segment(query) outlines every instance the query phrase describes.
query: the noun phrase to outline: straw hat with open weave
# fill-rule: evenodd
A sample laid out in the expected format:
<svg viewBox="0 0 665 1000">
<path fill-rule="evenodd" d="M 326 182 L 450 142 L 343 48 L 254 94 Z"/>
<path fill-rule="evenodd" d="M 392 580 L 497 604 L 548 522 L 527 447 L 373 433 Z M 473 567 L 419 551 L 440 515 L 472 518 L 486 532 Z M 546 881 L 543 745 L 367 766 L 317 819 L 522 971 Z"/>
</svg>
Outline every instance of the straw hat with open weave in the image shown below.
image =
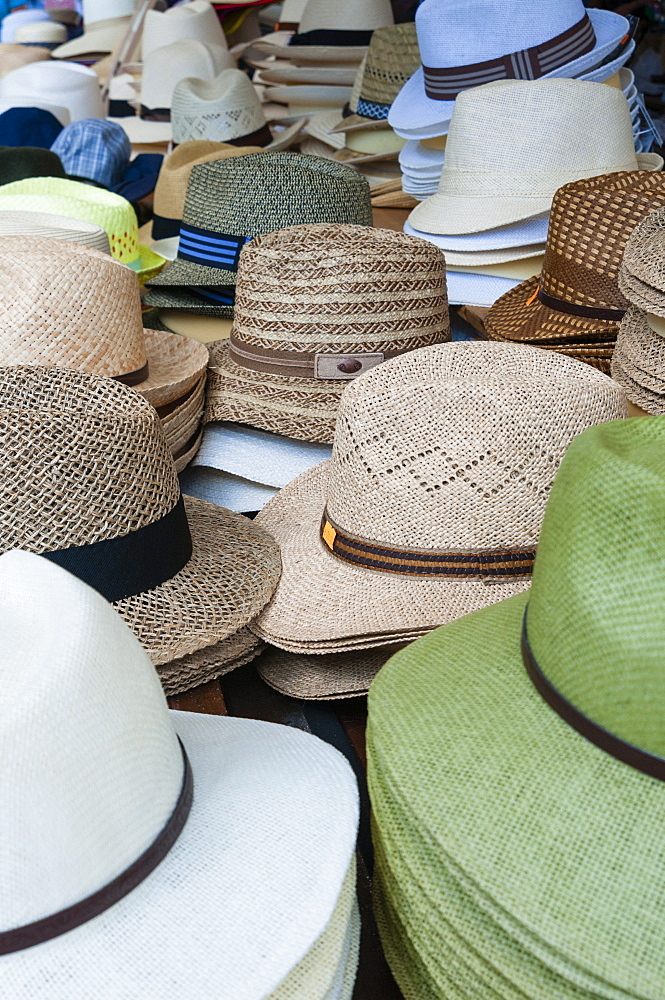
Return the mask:
<svg viewBox="0 0 665 1000">
<path fill-rule="evenodd" d="M 96 589 L 114 584 L 112 562 L 107 551 L 111 539 L 118 546 L 133 542 L 131 536 L 150 525 L 155 532 L 164 516 L 173 514 L 180 501 L 180 490 L 172 459 L 155 409 L 129 388 L 107 378 L 53 368 L 0 368 L 0 550 L 20 548 L 39 553 L 55 553 L 76 574 L 81 548 L 105 541 L 98 558 L 93 550 Z M 185 508 L 192 540 L 192 554 L 180 566 L 152 589 L 136 592 L 115 600 L 114 606 L 138 636 L 155 664 L 165 663 L 227 638 L 248 624 L 270 597 L 280 573 L 279 551 L 264 530 L 242 517 L 203 501 L 186 498 Z M 148 542 L 136 557 L 137 571 L 144 571 L 143 560 L 153 558 L 153 547 Z M 167 560 L 172 553 L 172 546 L 163 543 L 156 555 Z"/>
<path fill-rule="evenodd" d="M 164 406 L 182 397 L 199 382 L 206 369 L 209 354 L 202 344 L 164 331 L 143 331 L 140 296 L 135 273 L 106 254 L 74 243 L 35 237 L 2 236 L 0 242 L 3 265 L 0 275 L 0 365 L 41 365 L 78 370 L 119 379 L 131 385 L 155 406 Z"/>
<path fill-rule="evenodd" d="M 618 287 L 618 273 L 626 243 L 634 228 L 656 206 L 665 204 L 665 175 L 659 172 L 634 171 L 589 178 L 565 185 L 555 194 L 550 219 L 546 255 L 540 276 L 525 281 L 501 297 L 488 312 L 484 323 L 488 338 L 565 345 L 614 341 L 628 302 Z"/>
<path fill-rule="evenodd" d="M 629 301 L 643 309 L 659 316 L 665 316 L 665 208 L 654 211 L 636 227 L 626 245 L 623 262 L 619 277 L 619 283 L 622 291 Z"/>
<path fill-rule="evenodd" d="M 653 415 L 665 415 L 665 338 L 651 327 L 647 314 L 633 305 L 627 312 L 622 322 L 611 365 L 612 377 L 625 389 L 627 397 L 634 403 Z"/>
<path fill-rule="evenodd" d="M 250 632 L 246 627 L 227 638 L 197 651 L 158 666 L 157 671 L 166 695 L 179 694 L 218 678 L 250 662 L 258 656 L 264 648 L 264 643 Z"/>
<path fill-rule="evenodd" d="M 68 241 L 91 247 L 102 252 L 109 254 L 110 248 L 107 234 L 100 226 L 63 216 L 41 212 L 0 210 L 0 236 L 15 235 L 55 239 Z"/>
<path fill-rule="evenodd" d="M 367 694 L 371 683 L 388 658 L 404 647 L 403 642 L 371 649 L 319 655 L 307 653 L 302 654 L 292 653 L 273 647 L 267 647 L 256 664 L 258 673 L 266 683 L 281 693 L 290 697 L 306 700 L 338 700 L 357 697 Z"/>
<path fill-rule="evenodd" d="M 432 346 L 389 361 L 349 384 L 340 403 L 332 459 L 299 476 L 262 509 L 256 520 L 271 532 L 280 545 L 284 572 L 274 598 L 250 628 L 267 642 L 295 652 L 344 650 L 352 642 L 372 647 L 410 637 L 527 588 L 545 503 L 557 467 L 571 439 L 590 425 L 627 415 L 624 392 L 609 378 L 572 359 L 527 346 L 467 342 Z"/>
<path fill-rule="evenodd" d="M 241 251 L 233 326 L 230 338 L 213 352 L 210 365 L 205 421 L 231 420 L 303 440 L 332 442 L 339 399 L 348 381 L 376 363 L 417 348 L 450 339 L 443 254 L 437 248 L 406 234 L 363 226 L 324 224 L 289 227 L 252 240 Z"/>
</svg>

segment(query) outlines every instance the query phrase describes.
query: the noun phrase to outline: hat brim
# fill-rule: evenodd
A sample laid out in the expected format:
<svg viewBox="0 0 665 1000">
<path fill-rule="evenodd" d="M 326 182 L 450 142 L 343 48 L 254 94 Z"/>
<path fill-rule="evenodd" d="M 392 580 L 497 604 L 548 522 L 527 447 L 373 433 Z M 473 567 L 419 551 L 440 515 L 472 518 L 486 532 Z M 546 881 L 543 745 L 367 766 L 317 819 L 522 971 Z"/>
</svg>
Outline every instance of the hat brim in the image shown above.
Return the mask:
<svg viewBox="0 0 665 1000">
<path fill-rule="evenodd" d="M 172 125 L 170 121 L 164 122 L 145 120 L 136 115 L 125 116 L 127 117 L 115 118 L 110 117 L 106 120 L 116 123 L 124 130 L 132 145 L 168 144 L 172 138 Z"/>
<path fill-rule="evenodd" d="M 404 232 L 427 240 L 440 248 L 445 256 L 449 251 L 478 253 L 485 252 L 498 253 L 502 251 L 510 254 L 524 246 L 546 243 L 550 216 L 548 212 L 516 224 L 476 233 L 458 236 L 424 233 L 414 228 L 407 220 L 404 224 Z"/>
<path fill-rule="evenodd" d="M 269 646 L 257 663 L 257 672 L 267 684 L 286 696 L 306 700 L 337 700 L 358 697 L 367 694 L 371 683 L 388 658 L 404 646 L 400 643 L 393 646 L 383 646 L 378 648 L 337 654 L 295 654 Z"/>
<path fill-rule="evenodd" d="M 279 551 L 265 531 L 239 515 L 200 500 L 184 498 L 193 544 L 193 554 L 182 570 L 169 580 L 150 591 L 116 602 L 114 606 L 138 637 L 155 665 L 168 662 L 226 638 L 248 624 L 269 600 L 279 577 L 280 567 Z"/>
<path fill-rule="evenodd" d="M 625 262 L 619 271 L 619 287 L 625 297 L 629 299 L 632 304 L 638 306 L 646 312 L 650 312 L 658 316 L 665 317 L 665 293 L 647 283 L 629 271 Z"/>
<path fill-rule="evenodd" d="M 283 66 L 275 62 L 268 68 L 261 70 L 261 78 L 258 82 L 262 84 L 286 85 L 293 84 L 316 85 L 327 85 L 352 87 L 357 70 L 357 66 L 331 66 L 314 64 L 310 66 L 295 66 L 289 63 Z"/>
<path fill-rule="evenodd" d="M 448 267 L 463 270 L 467 268 L 494 267 L 499 268 L 502 264 L 506 265 L 506 273 L 502 276 L 525 280 L 525 274 L 533 275 L 533 270 L 527 270 L 529 261 L 543 257 L 546 251 L 546 243 L 536 243 L 507 249 L 468 251 L 442 250 Z M 511 264 L 515 264 L 514 273 L 509 273 Z"/>
<path fill-rule="evenodd" d="M 162 256 L 151 248 L 139 243 L 139 260 L 136 265 L 131 268 L 135 270 L 141 282 L 148 280 L 153 277 L 161 271 L 167 263 L 167 259 Z"/>
<path fill-rule="evenodd" d="M 622 946 L 617 952 L 617 914 L 632 899 L 637 907 L 652 896 L 653 873 L 661 867 L 662 844 L 652 831 L 661 829 L 665 814 L 662 785 L 589 743 L 551 710 L 529 681 L 520 653 L 522 618 L 529 595 L 521 595 L 441 629 L 400 653 L 381 671 L 370 692 L 369 779 L 378 830 L 395 844 L 403 827 L 391 826 L 396 814 L 383 788 L 389 786 L 391 801 L 400 803 L 414 831 L 423 831 L 419 871 L 431 879 L 451 873 L 473 899 L 476 912 L 493 918 L 490 936 L 475 939 L 477 956 L 520 985 L 525 997 L 536 993 L 512 973 L 527 974 L 523 949 L 545 948 L 555 968 L 567 964 L 585 978 L 581 990 L 590 989 L 590 980 L 605 984 L 610 976 L 616 991 L 651 992 L 639 971 L 641 920 L 623 923 Z M 436 895 L 438 909 L 453 929 L 460 929 L 453 901 L 442 887 Z M 500 831 L 510 831 L 510 851 Z M 658 908 L 655 902 L 648 908 L 655 918 Z M 608 815 L 623 819 L 608 824 Z M 574 870 L 574 878 L 561 877 Z"/>
<path fill-rule="evenodd" d="M 81 36 L 56 47 L 52 52 L 53 59 L 71 59 L 75 57 L 96 53 L 110 54 L 123 39 L 131 21 L 131 17 L 116 18 L 117 24 L 111 24 L 99 29 L 95 30 L 94 22 Z"/>
<path fill-rule="evenodd" d="M 206 370 L 209 357 L 207 349 L 200 343 L 177 334 L 164 331 L 144 329 L 145 346 L 149 366 L 147 379 L 133 387 L 137 391 L 155 407 L 162 407 L 182 397 L 194 387 Z"/>
<path fill-rule="evenodd" d="M 173 332 L 199 341 L 204 344 L 209 345 L 228 338 L 232 328 L 232 319 L 199 316 L 189 313 L 180 312 L 176 310 L 162 310 L 158 315 L 159 319 L 165 328 Z"/>
<path fill-rule="evenodd" d="M 466 305 L 481 308 L 490 308 L 497 300 L 519 284 L 518 280 L 491 275 L 471 273 L 447 268 L 446 277 L 449 305 Z"/>
<path fill-rule="evenodd" d="M 176 257 L 177 258 L 149 281 L 149 288 L 168 286 L 177 287 L 184 286 L 224 286 L 233 287 L 236 283 L 237 276 L 236 272 L 199 264 Z"/>
<path fill-rule="evenodd" d="M 369 118 L 356 114 L 352 114 L 342 119 L 332 130 L 342 133 L 362 129 L 377 131 L 389 130 L 390 128 L 387 118 L 378 120 Z"/>
<path fill-rule="evenodd" d="M 361 62 L 368 50 L 368 46 L 333 46 L 319 45 L 305 46 L 299 45 L 293 46 L 289 45 L 283 40 L 273 40 L 269 37 L 263 37 L 251 43 L 252 49 L 264 56 L 272 56 L 290 61 L 295 64 L 328 63 L 340 65 L 356 65 Z"/>
<path fill-rule="evenodd" d="M 182 491 L 189 495 L 215 503 L 241 513 L 260 511 L 269 500 L 276 495 L 277 489 L 207 466 L 200 466 L 194 462 L 181 478 Z"/>
<path fill-rule="evenodd" d="M 273 598 L 251 627 L 255 634 L 278 647 L 296 652 L 302 651 L 304 642 L 312 649 L 318 641 L 328 643 L 328 651 L 344 651 L 351 639 L 367 639 L 369 645 L 378 646 L 401 640 L 404 633 L 423 632 L 526 589 L 530 584 L 530 578 L 485 584 L 482 580 L 416 579 L 369 570 L 343 562 L 326 548 L 320 537 L 320 529 L 328 492 L 330 462 L 325 462 L 298 477 L 275 497 L 260 513 L 255 521 L 271 533 L 280 546 L 282 558 L 282 577 Z"/>
<path fill-rule="evenodd" d="M 344 148 L 333 153 L 332 159 L 338 162 L 349 163 L 367 163 L 381 161 L 397 161 L 399 149 L 396 149 L 382 152 L 366 153 L 361 152 L 347 148 Z"/>
<path fill-rule="evenodd" d="M 223 421 L 245 424 L 270 432 L 308 442 L 332 443 L 338 406 L 347 382 L 277 375 L 257 371 L 237 365 L 230 357 L 228 343 L 219 345 L 210 361 L 204 422 Z"/>
<path fill-rule="evenodd" d="M 614 353 L 611 363 L 611 376 L 624 390 L 628 399 L 634 404 L 651 416 L 660 416 L 665 415 L 665 395 L 651 391 L 642 385 L 630 373 L 630 361 L 624 357 L 622 350 L 618 349 Z"/>
<path fill-rule="evenodd" d="M 156 996 L 195 1000 L 211 996 L 238 1000 L 299 995 L 290 980 L 309 972 L 324 997 L 342 977 L 351 984 L 343 996 L 350 996 L 357 961 L 358 923 L 354 897 L 355 877 L 353 861 L 358 819 L 356 782 L 349 767 L 333 747 L 293 728 L 258 721 L 173 711 L 171 718 L 190 759 L 195 797 L 183 831 L 158 868 L 120 902 L 73 931 L 38 946 L 3 957 L 3 986 L 12 997 L 46 995 L 52 1000 L 71 1000 L 73 981 L 80 996 L 97 996 L 101 990 L 117 997 L 140 996 L 147 982 Z M 182 962 L 183 941 L 186 937 L 189 962 Z"/>
<path fill-rule="evenodd" d="M 286 86 L 266 87 L 264 93 L 266 102 L 285 103 L 293 113 L 298 113 L 298 108 L 303 108 L 302 114 L 311 113 L 309 109 L 327 108 L 342 109 L 344 105 L 351 98 L 351 88 L 339 86 L 319 86 L 294 85 Z"/>
<path fill-rule="evenodd" d="M 160 666 L 156 669 L 166 695 L 179 694 L 218 678 L 251 661 L 263 651 L 265 645 L 246 628 L 215 644 Z"/>
<path fill-rule="evenodd" d="M 232 306 L 216 306 L 205 302 L 192 293 L 188 292 L 186 288 L 175 286 L 165 288 L 149 286 L 143 300 L 145 304 L 151 308 L 176 310 L 210 318 L 232 318 L 234 310 Z M 194 282 L 187 282 L 188 285 Z"/>
<path fill-rule="evenodd" d="M 334 133 L 334 126 L 342 120 L 341 112 L 337 109 L 333 109 L 310 116 L 304 130 L 309 136 L 326 144 L 334 149 L 342 149 L 344 146 L 344 136 Z"/>
<path fill-rule="evenodd" d="M 202 425 L 198 425 L 196 432 L 190 440 L 176 450 L 172 451 L 176 472 L 179 474 L 183 472 L 195 457 L 201 445 L 203 434 L 203 429 Z"/>
</svg>

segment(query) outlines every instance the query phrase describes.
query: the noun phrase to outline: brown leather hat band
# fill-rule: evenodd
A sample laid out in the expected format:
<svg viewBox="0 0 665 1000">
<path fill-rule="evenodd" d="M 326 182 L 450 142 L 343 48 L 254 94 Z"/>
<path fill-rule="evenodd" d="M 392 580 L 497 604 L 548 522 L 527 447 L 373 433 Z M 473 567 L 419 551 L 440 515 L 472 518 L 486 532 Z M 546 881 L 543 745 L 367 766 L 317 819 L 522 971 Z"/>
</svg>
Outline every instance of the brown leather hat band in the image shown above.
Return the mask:
<svg viewBox="0 0 665 1000">
<path fill-rule="evenodd" d="M 623 318 L 625 309 L 615 309 L 584 306 L 569 302 L 552 295 L 539 288 L 538 293 L 538 299 L 541 303 L 549 308 L 571 315 L 594 319 L 619 322 Z"/>
<path fill-rule="evenodd" d="M 343 561 L 380 572 L 419 577 L 487 578 L 523 577 L 531 574 L 535 557 L 535 551 L 496 550 L 477 554 L 462 552 L 457 553 L 390 548 L 357 539 L 342 530 L 332 522 L 325 510 L 321 527 L 321 537 L 328 550 Z"/>
<path fill-rule="evenodd" d="M 146 361 L 146 364 L 141 368 L 127 374 L 112 376 L 114 379 L 128 386 L 132 386 L 137 385 L 145 381 L 149 375 L 149 362 Z"/>
<path fill-rule="evenodd" d="M 342 354 L 297 352 L 275 349 L 268 349 L 253 345 L 240 344 L 232 336 L 228 342 L 229 357 L 238 365 L 254 371 L 293 377 L 314 378 L 324 380 L 343 380 L 356 377 L 382 361 L 395 356 L 400 352 L 383 353 L 353 352 Z"/>
</svg>

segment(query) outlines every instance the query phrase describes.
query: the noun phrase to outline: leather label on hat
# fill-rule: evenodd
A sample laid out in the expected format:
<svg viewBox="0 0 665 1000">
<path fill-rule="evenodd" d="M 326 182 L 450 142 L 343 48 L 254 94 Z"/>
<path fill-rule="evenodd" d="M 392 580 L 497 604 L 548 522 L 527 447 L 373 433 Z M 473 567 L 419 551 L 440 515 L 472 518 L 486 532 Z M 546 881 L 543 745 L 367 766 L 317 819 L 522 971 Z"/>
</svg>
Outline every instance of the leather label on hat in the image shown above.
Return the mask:
<svg viewBox="0 0 665 1000">
<path fill-rule="evenodd" d="M 314 377 L 318 379 L 332 380 L 337 379 L 352 379 L 384 361 L 384 353 L 362 354 L 329 354 L 317 353 L 314 360 Z"/>
</svg>

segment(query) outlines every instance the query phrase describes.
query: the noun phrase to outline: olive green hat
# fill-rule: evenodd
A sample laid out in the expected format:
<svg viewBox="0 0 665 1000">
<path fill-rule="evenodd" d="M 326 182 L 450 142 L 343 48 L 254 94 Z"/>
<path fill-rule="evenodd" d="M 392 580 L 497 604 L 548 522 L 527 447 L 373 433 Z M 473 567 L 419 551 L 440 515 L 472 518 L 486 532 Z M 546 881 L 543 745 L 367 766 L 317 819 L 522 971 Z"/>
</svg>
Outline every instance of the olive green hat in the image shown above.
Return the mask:
<svg viewBox="0 0 665 1000">
<path fill-rule="evenodd" d="M 408 646 L 385 664 L 369 692 L 368 756 L 377 858 L 377 915 L 389 961 L 405 996 L 499 997 L 503 1000 L 593 1000 L 626 997 L 661 1000 L 665 981 L 665 663 L 665 418 L 653 417 L 612 422 L 588 429 L 571 443 L 552 488 L 538 547 L 531 590 L 469 615 Z"/>
</svg>

